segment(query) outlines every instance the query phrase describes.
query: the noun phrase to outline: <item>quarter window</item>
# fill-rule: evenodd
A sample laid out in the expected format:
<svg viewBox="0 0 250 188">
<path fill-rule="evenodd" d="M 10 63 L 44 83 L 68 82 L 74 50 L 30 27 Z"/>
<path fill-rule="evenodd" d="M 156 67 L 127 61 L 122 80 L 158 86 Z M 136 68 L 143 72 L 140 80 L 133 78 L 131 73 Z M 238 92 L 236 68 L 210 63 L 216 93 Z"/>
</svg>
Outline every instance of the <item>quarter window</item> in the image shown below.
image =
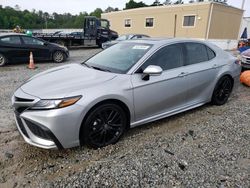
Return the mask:
<svg viewBox="0 0 250 188">
<path fill-rule="evenodd" d="M 125 19 L 125 27 L 131 27 L 131 19 Z"/>
<path fill-rule="evenodd" d="M 208 55 L 207 48 L 205 45 L 197 43 L 185 43 L 186 51 L 186 56 L 185 65 L 189 65 L 198 63 L 208 61 L 209 59 Z M 211 57 L 213 56 L 210 53 Z"/>
<path fill-rule="evenodd" d="M 194 26 L 195 22 L 195 16 L 184 16 L 183 25 L 184 26 Z"/>
<path fill-rule="evenodd" d="M 172 44 L 174 45 L 171 45 L 164 47 L 158 51 L 152 56 L 144 63 L 139 71 L 139 72 L 143 72 L 143 71 L 147 66 L 152 65 L 156 65 L 160 66 L 163 70 L 167 70 L 177 68 L 183 66 L 182 55 L 182 49 L 181 45 L 177 44 Z"/>
<path fill-rule="evenodd" d="M 146 18 L 145 28 L 146 27 L 153 27 L 154 25 L 154 18 Z"/>
<path fill-rule="evenodd" d="M 5 37 L 0 39 L 2 41 L 0 42 L 11 44 L 21 44 L 21 41 L 19 36 L 8 36 L 10 37 Z"/>
<path fill-rule="evenodd" d="M 213 59 L 215 56 L 215 52 L 208 47 L 207 46 L 207 50 L 208 58 L 209 60 Z"/>
</svg>

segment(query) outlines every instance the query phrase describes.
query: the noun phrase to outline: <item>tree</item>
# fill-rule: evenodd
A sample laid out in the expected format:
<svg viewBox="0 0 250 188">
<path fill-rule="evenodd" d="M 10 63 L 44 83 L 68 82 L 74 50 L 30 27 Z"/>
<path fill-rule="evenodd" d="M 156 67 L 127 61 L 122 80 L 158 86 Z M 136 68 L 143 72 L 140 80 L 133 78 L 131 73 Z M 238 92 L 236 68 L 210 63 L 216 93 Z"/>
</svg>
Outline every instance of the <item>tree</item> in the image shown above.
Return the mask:
<svg viewBox="0 0 250 188">
<path fill-rule="evenodd" d="M 184 4 L 183 0 L 177 0 L 177 1 L 172 4 Z"/>
<path fill-rule="evenodd" d="M 119 11 L 119 9 L 118 8 L 114 8 L 109 6 L 110 7 L 106 8 L 104 12 L 106 13 L 115 11 Z"/>
<path fill-rule="evenodd" d="M 151 6 L 161 6 L 162 5 L 159 0 L 155 0 Z"/>
<path fill-rule="evenodd" d="M 14 7 L 16 11 L 20 11 L 20 9 L 21 9 L 19 5 L 15 5 L 15 7 Z"/>
<path fill-rule="evenodd" d="M 126 2 L 125 9 L 125 10 L 128 9 L 138 8 L 142 7 L 146 7 L 149 5 L 147 5 L 143 2 L 142 1 L 138 2 L 138 3 L 133 0 L 130 0 L 127 4 Z"/>
<path fill-rule="evenodd" d="M 162 3 L 165 5 L 169 5 L 172 4 L 171 0 L 166 0 Z"/>
<path fill-rule="evenodd" d="M 227 0 L 213 0 L 212 1 L 224 4 L 227 4 Z M 211 1 L 211 0 L 210 0 L 210 1 Z"/>
<path fill-rule="evenodd" d="M 90 16 L 94 16 L 98 18 L 101 18 L 101 15 L 103 12 L 101 8 L 97 8 L 92 12 L 91 11 Z"/>
</svg>

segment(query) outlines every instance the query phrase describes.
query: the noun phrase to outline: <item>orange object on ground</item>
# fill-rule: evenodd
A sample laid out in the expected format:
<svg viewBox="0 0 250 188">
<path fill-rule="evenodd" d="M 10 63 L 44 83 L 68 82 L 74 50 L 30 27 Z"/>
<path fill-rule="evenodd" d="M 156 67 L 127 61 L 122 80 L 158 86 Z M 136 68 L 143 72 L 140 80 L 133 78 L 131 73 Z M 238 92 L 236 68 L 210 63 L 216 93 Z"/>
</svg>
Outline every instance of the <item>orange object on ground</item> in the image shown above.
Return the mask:
<svg viewBox="0 0 250 188">
<path fill-rule="evenodd" d="M 35 69 L 36 68 L 34 63 L 33 54 L 34 53 L 30 52 L 29 63 L 28 68 L 31 69 Z"/>
<path fill-rule="evenodd" d="M 241 74 L 240 78 L 240 82 L 250 87 L 250 70 L 246 71 L 245 71 Z"/>
</svg>

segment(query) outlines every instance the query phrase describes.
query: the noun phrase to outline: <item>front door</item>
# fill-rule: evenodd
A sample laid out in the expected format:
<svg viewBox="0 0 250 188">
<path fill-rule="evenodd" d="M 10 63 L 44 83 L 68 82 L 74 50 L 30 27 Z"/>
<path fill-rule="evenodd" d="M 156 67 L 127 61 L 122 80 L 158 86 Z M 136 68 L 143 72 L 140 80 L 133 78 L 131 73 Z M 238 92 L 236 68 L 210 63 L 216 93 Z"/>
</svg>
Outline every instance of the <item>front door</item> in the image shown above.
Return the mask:
<svg viewBox="0 0 250 188">
<path fill-rule="evenodd" d="M 154 55 L 149 58 L 136 73 L 132 75 L 132 82 L 134 93 L 134 104 L 136 120 L 137 121 L 155 116 L 155 117 L 174 112 L 176 110 L 181 109 L 185 105 L 186 101 L 186 94 L 187 84 L 183 70 L 183 63 L 182 46 L 178 44 L 174 44 L 172 45 L 166 46 L 157 51 Z M 156 65 L 160 66 L 163 70 L 162 74 L 158 76 L 150 76 L 149 80 L 146 81 L 141 79 L 142 71 L 149 65 Z"/>
<path fill-rule="evenodd" d="M 28 55 L 30 51 L 31 52 L 33 53 L 34 60 L 47 60 L 51 59 L 51 53 L 48 47 L 49 46 L 46 46 L 45 42 L 36 38 L 26 36 L 22 36 L 23 41 L 24 45 L 25 50 L 26 49 Z"/>
</svg>

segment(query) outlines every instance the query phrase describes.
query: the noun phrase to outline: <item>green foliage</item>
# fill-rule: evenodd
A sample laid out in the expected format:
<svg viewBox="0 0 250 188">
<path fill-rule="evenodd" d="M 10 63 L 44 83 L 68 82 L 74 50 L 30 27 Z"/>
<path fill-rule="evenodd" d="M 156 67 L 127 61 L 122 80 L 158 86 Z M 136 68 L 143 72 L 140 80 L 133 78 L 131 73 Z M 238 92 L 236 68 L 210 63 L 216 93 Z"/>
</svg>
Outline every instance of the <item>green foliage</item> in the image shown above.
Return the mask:
<svg viewBox="0 0 250 188">
<path fill-rule="evenodd" d="M 94 16 L 98 18 L 101 18 L 101 15 L 103 12 L 101 8 L 97 8 L 92 12 L 91 11 L 90 16 Z"/>
<path fill-rule="evenodd" d="M 17 5 L 13 8 L 8 6 L 3 8 L 0 4 L 0 29 L 12 29 L 16 27 L 18 24 L 21 28 L 28 29 L 34 29 L 55 28 L 82 28 L 83 26 L 84 17 L 88 15 L 86 12 L 83 12 L 78 15 L 71 15 L 70 13 L 60 14 L 55 13 L 51 14 L 47 13 L 48 12 L 38 11 L 34 10 L 30 11 L 27 10 L 21 11 L 19 6 Z M 102 12 L 102 10 L 100 9 L 96 9 L 93 13 L 92 15 L 95 16 L 99 17 Z"/>
<path fill-rule="evenodd" d="M 172 4 L 183 4 L 184 3 L 183 0 L 177 0 L 177 1 Z"/>
<path fill-rule="evenodd" d="M 126 2 L 125 9 L 125 10 L 128 9 L 138 8 L 142 7 L 146 7 L 149 5 L 147 5 L 143 2 L 142 1 L 138 2 L 138 3 L 132 0 L 130 0 L 127 4 Z"/>
</svg>

